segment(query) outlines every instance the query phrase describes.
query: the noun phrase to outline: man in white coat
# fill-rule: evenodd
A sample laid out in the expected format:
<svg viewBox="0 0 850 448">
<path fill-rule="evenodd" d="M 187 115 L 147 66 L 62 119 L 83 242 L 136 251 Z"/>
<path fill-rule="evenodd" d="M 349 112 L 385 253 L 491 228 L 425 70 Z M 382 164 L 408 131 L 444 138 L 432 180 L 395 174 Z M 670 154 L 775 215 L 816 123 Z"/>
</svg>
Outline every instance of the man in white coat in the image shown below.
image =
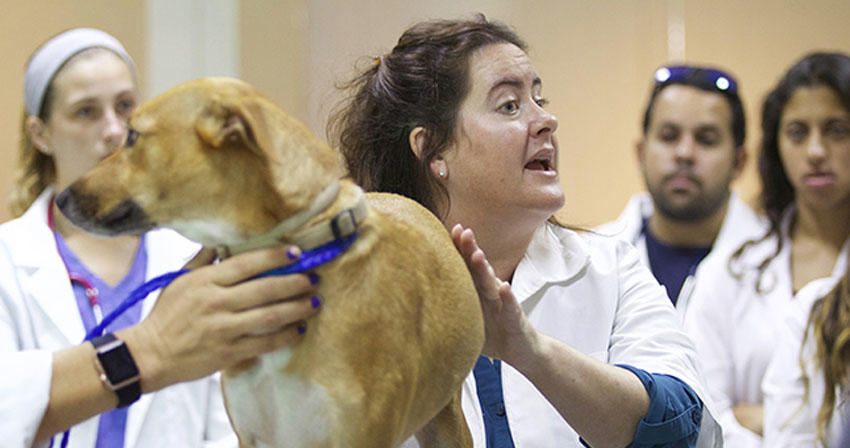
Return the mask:
<svg viewBox="0 0 850 448">
<path fill-rule="evenodd" d="M 709 254 L 720 256 L 738 247 L 741 242 L 763 234 L 766 228 L 762 221 L 730 188 L 730 183 L 740 175 L 746 160 L 744 144 L 746 126 L 744 113 L 736 82 L 733 77 L 719 70 L 692 66 L 668 66 L 656 70 L 653 89 L 645 110 L 643 122 L 643 135 L 636 145 L 637 156 L 648 193 L 635 194 L 617 220 L 603 225 L 597 230 L 602 234 L 619 236 L 637 246 L 644 261 L 667 291 L 680 316 L 684 313 L 701 261 Z"/>
</svg>

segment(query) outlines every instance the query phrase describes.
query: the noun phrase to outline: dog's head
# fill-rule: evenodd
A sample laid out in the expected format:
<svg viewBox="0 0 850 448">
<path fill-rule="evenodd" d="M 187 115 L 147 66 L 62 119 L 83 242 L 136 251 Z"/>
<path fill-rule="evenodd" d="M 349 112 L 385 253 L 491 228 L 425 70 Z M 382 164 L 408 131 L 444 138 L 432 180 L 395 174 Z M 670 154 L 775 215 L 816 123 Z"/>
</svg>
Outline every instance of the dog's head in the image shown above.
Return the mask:
<svg viewBox="0 0 850 448">
<path fill-rule="evenodd" d="M 318 191 L 340 175 L 338 162 L 334 152 L 299 123 L 250 86 L 240 81 L 223 78 L 207 78 L 183 83 L 142 105 L 130 118 L 128 138 L 124 145 L 56 197 L 57 205 L 72 222 L 90 231 L 110 235 L 141 232 L 159 226 L 171 227 L 188 237 L 206 245 L 233 244 L 263 233 L 288 216 L 307 206 Z"/>
</svg>

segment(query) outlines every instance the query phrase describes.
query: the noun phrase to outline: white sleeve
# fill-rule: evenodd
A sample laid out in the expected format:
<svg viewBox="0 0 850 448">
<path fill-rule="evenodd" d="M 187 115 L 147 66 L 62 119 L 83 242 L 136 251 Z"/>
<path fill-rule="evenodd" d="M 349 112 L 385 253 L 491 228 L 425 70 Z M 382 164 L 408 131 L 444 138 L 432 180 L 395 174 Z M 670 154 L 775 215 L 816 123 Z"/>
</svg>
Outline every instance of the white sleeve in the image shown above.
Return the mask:
<svg viewBox="0 0 850 448">
<path fill-rule="evenodd" d="M 713 265 L 705 266 L 705 270 L 699 278 L 683 321 L 684 328 L 693 341 L 696 351 L 714 408 L 717 421 L 721 425 L 726 446 L 741 448 L 760 448 L 762 444 L 761 437 L 740 425 L 735 417 L 732 408 L 733 404 L 734 366 L 730 335 L 735 334 L 730 327 L 735 324 L 730 317 L 730 309 L 737 296 L 737 282 L 725 274 L 725 261 L 718 258 Z"/>
<path fill-rule="evenodd" d="M 804 403 L 805 386 L 803 380 L 803 372 L 799 364 L 799 351 L 802 334 L 796 334 L 786 327 L 780 331 L 776 344 L 784 349 L 777 350 L 768 368 L 763 384 L 763 390 L 765 394 L 765 446 L 780 448 L 784 447 L 815 446 L 815 430 L 817 409 L 812 409 L 809 403 Z M 818 381 L 821 377 L 815 378 L 809 376 L 810 380 Z M 816 388 L 822 394 L 823 388 Z"/>
<path fill-rule="evenodd" d="M 52 365 L 52 352 L 31 350 L 19 352 L 3 352 L 0 356 L 0 402 L 0 432 L 3 438 L 3 447 L 22 448 L 31 446 L 48 404 Z"/>
<path fill-rule="evenodd" d="M 52 369 L 52 352 L 39 350 L 22 350 L 19 329 L 20 320 L 26 318 L 22 315 L 21 296 L 11 263 L 9 263 L 5 248 L 0 247 L 0 433 L 4 447 L 30 447 L 46 410 L 49 398 Z"/>
<path fill-rule="evenodd" d="M 609 362 L 613 364 L 628 364 L 651 373 L 659 373 L 673 375 L 690 386 L 704 402 L 705 388 L 701 380 L 692 343 L 682 329 L 677 315 L 663 287 L 659 284 L 646 266 L 641 261 L 637 251 L 628 243 L 621 243 L 618 248 L 619 298 L 611 335 L 609 350 Z"/>
<path fill-rule="evenodd" d="M 776 350 L 765 375 L 762 386 L 765 398 L 765 425 L 764 446 L 781 448 L 810 447 L 823 446 L 817 442 L 816 427 L 817 416 L 823 398 L 825 386 L 821 370 L 815 367 L 815 346 L 811 330 L 807 329 L 808 319 L 812 304 L 819 298 L 829 292 L 835 282 L 830 279 L 826 281 L 815 281 L 803 288 L 795 299 L 794 306 L 789 307 L 778 329 L 776 344 L 782 350 Z M 801 345 L 807 332 L 808 336 L 802 354 L 805 366 L 800 365 L 801 353 Z M 809 380 L 809 394 L 806 400 L 806 385 L 804 381 L 804 374 Z M 838 418 L 838 412 L 834 410 L 833 419 Z M 828 441 L 830 434 L 824 434 Z M 840 394 L 835 395 L 840 401 Z"/>
</svg>

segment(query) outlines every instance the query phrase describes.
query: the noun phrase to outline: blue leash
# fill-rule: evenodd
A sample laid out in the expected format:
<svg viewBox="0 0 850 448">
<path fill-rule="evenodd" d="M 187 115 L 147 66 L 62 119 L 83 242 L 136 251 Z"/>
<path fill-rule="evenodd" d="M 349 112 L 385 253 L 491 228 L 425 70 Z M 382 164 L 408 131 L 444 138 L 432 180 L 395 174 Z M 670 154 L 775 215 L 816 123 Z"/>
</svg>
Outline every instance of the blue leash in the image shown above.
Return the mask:
<svg viewBox="0 0 850 448">
<path fill-rule="evenodd" d="M 293 264 L 268 270 L 248 280 L 273 276 L 278 276 L 306 272 L 331 261 L 347 250 L 358 236 L 356 232 L 344 238 L 339 238 L 320 246 L 303 252 L 301 257 Z M 103 334 L 105 328 L 128 309 L 148 296 L 151 292 L 165 287 L 177 278 L 188 272 L 188 269 L 183 269 L 158 276 L 148 281 L 137 288 L 114 310 L 105 317 L 100 323 L 87 333 L 83 342 L 88 341 Z M 60 448 L 67 448 L 70 428 L 63 433 Z M 53 448 L 53 441 L 51 437 L 49 447 Z"/>
</svg>

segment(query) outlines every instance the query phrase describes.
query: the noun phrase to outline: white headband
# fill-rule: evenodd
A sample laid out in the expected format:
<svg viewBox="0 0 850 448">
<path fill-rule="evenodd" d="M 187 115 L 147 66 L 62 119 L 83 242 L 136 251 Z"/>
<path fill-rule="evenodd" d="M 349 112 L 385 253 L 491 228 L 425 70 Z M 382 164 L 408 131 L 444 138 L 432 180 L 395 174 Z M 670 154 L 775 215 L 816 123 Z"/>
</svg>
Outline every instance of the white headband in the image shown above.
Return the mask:
<svg viewBox="0 0 850 448">
<path fill-rule="evenodd" d="M 42 103 L 46 90 L 56 73 L 70 58 L 84 50 L 91 48 L 100 47 L 110 50 L 119 56 L 128 64 L 135 80 L 137 81 L 137 76 L 135 64 L 119 41 L 110 35 L 100 30 L 89 28 L 77 28 L 62 33 L 51 39 L 39 48 L 27 64 L 24 82 L 25 105 L 30 115 L 38 116 L 41 112 Z"/>
</svg>

